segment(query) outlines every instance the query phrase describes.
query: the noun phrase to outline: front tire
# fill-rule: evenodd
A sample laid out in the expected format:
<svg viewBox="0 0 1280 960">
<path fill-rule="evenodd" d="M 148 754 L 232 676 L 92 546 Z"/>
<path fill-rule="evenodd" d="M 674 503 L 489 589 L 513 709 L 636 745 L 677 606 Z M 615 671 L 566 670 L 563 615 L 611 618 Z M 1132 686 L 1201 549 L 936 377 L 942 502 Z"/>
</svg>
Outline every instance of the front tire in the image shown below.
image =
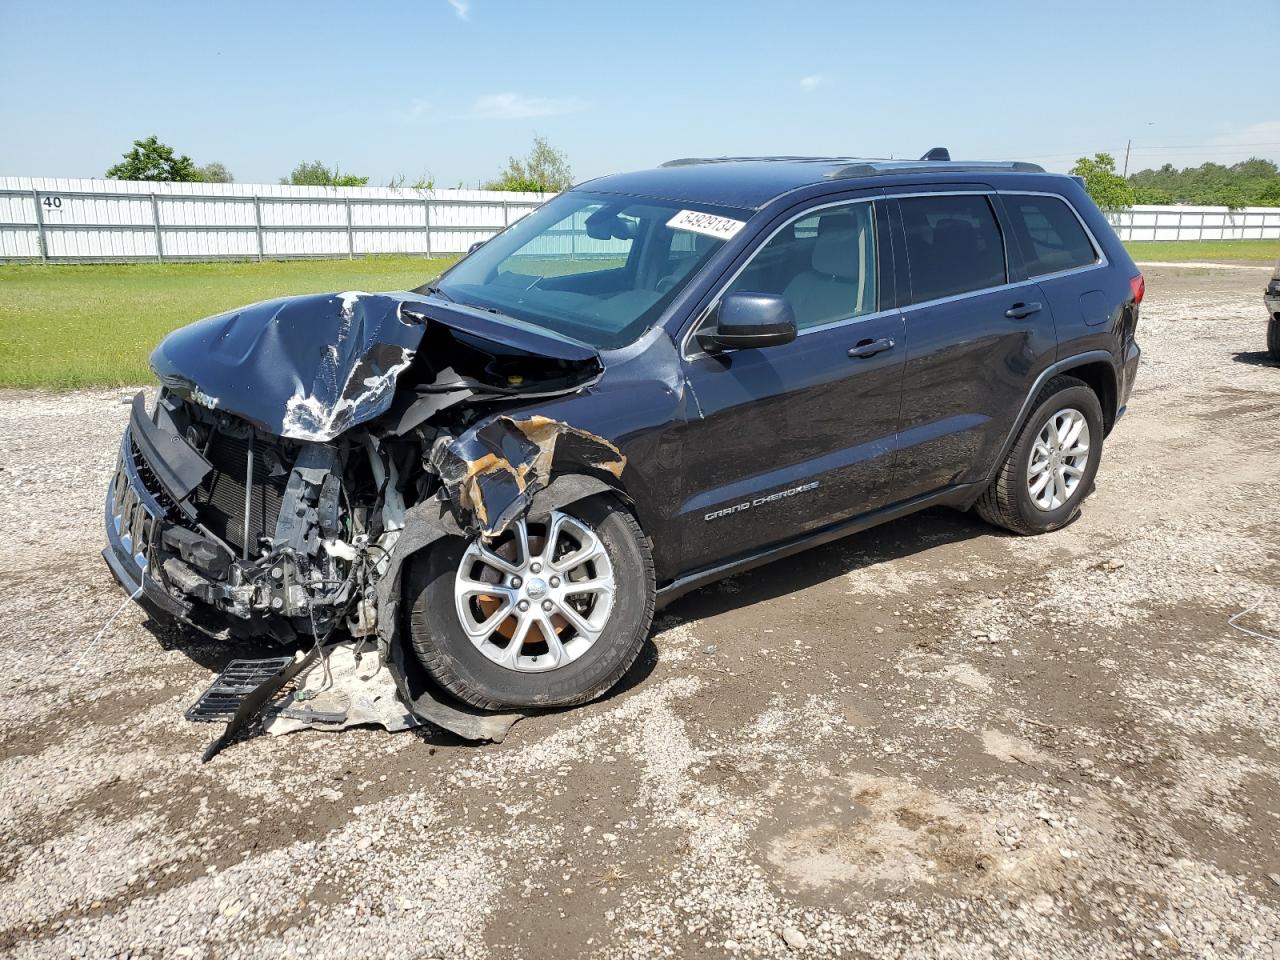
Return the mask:
<svg viewBox="0 0 1280 960">
<path fill-rule="evenodd" d="M 974 506 L 985 521 L 1021 535 L 1034 535 L 1062 528 L 1078 516 L 1080 504 L 1092 487 L 1101 457 L 1104 427 L 1101 406 L 1093 390 L 1077 378 L 1062 376 L 1051 379 L 1038 395 L 1029 416 L 994 480 Z"/>
<path fill-rule="evenodd" d="M 632 665 L 649 633 L 655 602 L 654 570 L 648 542 L 632 515 L 608 497 L 583 500 L 537 524 L 520 519 L 493 543 L 453 538 L 438 543 L 407 572 L 406 600 L 410 601 L 408 632 L 413 650 L 429 674 L 456 697 L 481 709 L 569 706 L 594 700 L 615 685 Z"/>
<path fill-rule="evenodd" d="M 1267 344 L 1269 357 L 1273 360 L 1280 361 L 1280 315 L 1275 315 L 1269 320 L 1268 327 Z"/>
</svg>

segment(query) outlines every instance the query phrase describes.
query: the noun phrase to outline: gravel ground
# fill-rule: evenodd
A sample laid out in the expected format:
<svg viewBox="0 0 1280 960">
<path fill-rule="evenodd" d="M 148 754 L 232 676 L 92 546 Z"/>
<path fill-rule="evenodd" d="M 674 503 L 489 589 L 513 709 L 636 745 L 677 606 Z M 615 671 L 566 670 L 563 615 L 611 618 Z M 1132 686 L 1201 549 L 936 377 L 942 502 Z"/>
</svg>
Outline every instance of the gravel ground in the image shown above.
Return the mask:
<svg viewBox="0 0 1280 960">
<path fill-rule="evenodd" d="M 127 412 L 120 392 L 0 395 L 0 572 L 8 586 L 0 600 L 0 953 L 16 957 L 999 957 L 1280 957 L 1280 652 L 1275 641 L 1231 630 L 1226 619 L 1256 603 L 1240 623 L 1262 634 L 1280 634 L 1280 541 L 1274 492 L 1280 457 L 1280 369 L 1263 358 L 1262 270 L 1227 270 L 1150 268 L 1140 336 L 1146 351 L 1131 411 L 1109 440 L 1095 494 L 1074 526 L 1041 539 L 1005 537 L 969 516 L 939 510 L 910 518 L 692 594 L 664 613 L 640 665 L 617 694 L 581 710 L 524 720 L 502 746 L 469 747 L 442 735 L 359 730 L 249 739 L 202 767 L 197 757 L 217 729 L 184 722 L 182 712 L 233 650 L 148 630 L 132 605 L 74 668 L 122 599 L 98 557 L 101 499 Z"/>
</svg>

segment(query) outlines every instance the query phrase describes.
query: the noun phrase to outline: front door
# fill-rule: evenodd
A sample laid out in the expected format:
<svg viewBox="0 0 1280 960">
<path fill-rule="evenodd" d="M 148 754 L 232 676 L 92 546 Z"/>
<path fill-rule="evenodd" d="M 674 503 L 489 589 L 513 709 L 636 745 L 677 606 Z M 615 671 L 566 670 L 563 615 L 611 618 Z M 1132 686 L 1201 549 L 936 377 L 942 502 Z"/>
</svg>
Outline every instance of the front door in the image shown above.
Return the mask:
<svg viewBox="0 0 1280 960">
<path fill-rule="evenodd" d="M 870 199 L 816 207 L 784 223 L 750 258 L 724 292 L 769 292 L 787 298 L 796 317 L 798 336 L 791 344 L 702 354 L 695 338 L 685 346 L 685 386 L 691 396 L 682 444 L 684 465 L 679 516 L 686 570 L 724 562 L 885 504 L 891 497 L 890 485 L 903 363 L 903 320 L 895 307 L 892 266 L 883 209 Z"/>
</svg>

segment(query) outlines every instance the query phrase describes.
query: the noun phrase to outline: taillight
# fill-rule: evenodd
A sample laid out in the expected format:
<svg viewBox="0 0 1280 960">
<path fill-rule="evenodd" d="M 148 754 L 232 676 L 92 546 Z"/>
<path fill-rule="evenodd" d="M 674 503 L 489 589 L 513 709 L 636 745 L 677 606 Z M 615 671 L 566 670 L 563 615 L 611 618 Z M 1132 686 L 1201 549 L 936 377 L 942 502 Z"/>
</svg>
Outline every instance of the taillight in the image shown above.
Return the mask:
<svg viewBox="0 0 1280 960">
<path fill-rule="evenodd" d="M 1140 305 L 1145 295 L 1145 281 L 1143 275 L 1139 274 L 1130 278 L 1130 285 L 1133 298 L 1135 305 Z"/>
</svg>

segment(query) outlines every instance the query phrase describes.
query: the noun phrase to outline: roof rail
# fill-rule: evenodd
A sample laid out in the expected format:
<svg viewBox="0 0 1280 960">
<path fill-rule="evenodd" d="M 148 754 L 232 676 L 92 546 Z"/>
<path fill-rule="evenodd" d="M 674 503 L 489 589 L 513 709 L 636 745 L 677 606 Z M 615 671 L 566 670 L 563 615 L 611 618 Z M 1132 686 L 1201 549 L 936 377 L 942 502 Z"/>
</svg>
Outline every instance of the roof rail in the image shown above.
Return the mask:
<svg viewBox="0 0 1280 960">
<path fill-rule="evenodd" d="M 924 160 L 919 161 L 877 161 L 852 163 L 829 171 L 825 176 L 829 179 L 839 179 L 861 177 L 884 176 L 908 173 L 944 173 L 998 171 L 1044 173 L 1044 168 L 1037 164 L 1020 161 L 950 161 Z"/>
<path fill-rule="evenodd" d="M 852 162 L 859 158 L 844 157 L 784 156 L 728 156 L 701 158 L 683 158 L 675 159 L 662 163 L 660 167 L 676 167 L 694 165 L 751 161 L 766 162 L 770 161 L 787 162 L 832 163 L 845 163 Z"/>
<path fill-rule="evenodd" d="M 956 173 L 961 172 L 1003 171 L 1037 173 L 1045 172 L 1041 165 L 1020 161 L 952 161 L 946 148 L 934 147 L 920 160 L 895 160 L 878 158 L 778 156 L 687 158 L 674 159 L 661 164 L 663 168 L 735 162 L 783 162 L 825 164 L 834 167 L 823 175 L 828 179 L 837 179 L 934 172 Z"/>
</svg>

